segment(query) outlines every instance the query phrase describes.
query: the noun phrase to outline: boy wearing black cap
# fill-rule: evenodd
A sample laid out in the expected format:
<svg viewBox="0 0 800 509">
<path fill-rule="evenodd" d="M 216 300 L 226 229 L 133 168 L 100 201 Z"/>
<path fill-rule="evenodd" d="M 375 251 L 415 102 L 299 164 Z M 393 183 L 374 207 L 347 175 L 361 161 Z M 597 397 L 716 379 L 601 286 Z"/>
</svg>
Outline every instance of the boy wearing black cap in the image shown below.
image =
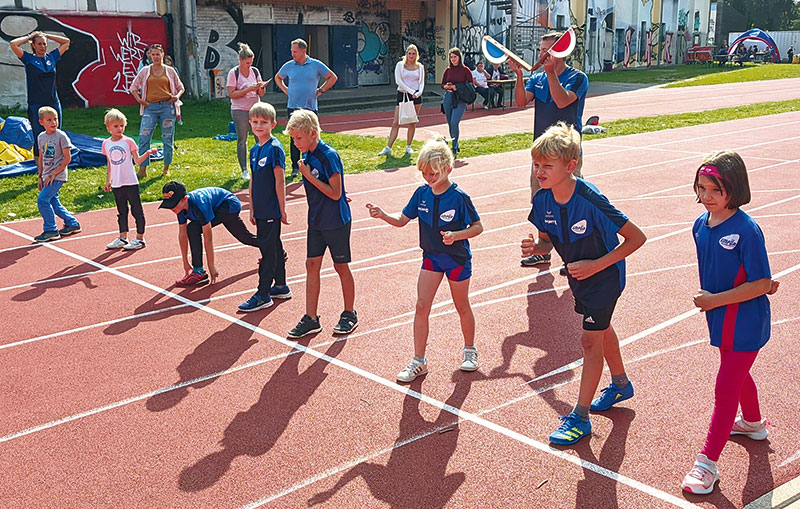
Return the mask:
<svg viewBox="0 0 800 509">
<path fill-rule="evenodd" d="M 190 286 L 204 283 L 210 280 L 211 284 L 215 283 L 219 274 L 215 266 L 212 227 L 221 224 L 240 242 L 248 246 L 258 247 L 257 237 L 249 231 L 240 217 L 241 203 L 238 198 L 229 191 L 218 187 L 208 187 L 197 189 L 188 194 L 184 184 L 176 181 L 170 181 L 162 189 L 163 200 L 159 207 L 172 210 L 177 216 L 179 227 L 179 244 L 186 274 L 184 278 L 176 282 L 176 286 Z M 203 267 L 203 248 L 204 244 L 208 263 L 208 274 Z M 187 257 L 191 249 L 191 264 Z"/>
</svg>

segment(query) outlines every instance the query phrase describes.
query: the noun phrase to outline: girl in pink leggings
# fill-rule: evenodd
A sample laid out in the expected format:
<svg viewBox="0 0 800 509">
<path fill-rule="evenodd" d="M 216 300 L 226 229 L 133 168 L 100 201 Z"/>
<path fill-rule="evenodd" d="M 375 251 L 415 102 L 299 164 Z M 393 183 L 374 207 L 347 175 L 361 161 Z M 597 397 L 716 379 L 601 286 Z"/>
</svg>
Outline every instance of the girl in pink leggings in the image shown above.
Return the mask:
<svg viewBox="0 0 800 509">
<path fill-rule="evenodd" d="M 706 313 L 711 343 L 720 349 L 720 366 L 716 381 L 714 410 L 705 445 L 682 484 L 683 490 L 696 494 L 709 494 L 719 477 L 716 464 L 729 435 L 741 434 L 755 440 L 764 440 L 769 433 L 760 412 L 756 386 L 749 372 L 759 351 L 769 339 L 771 315 L 767 294 L 776 293 L 779 283 L 772 280 L 762 231 L 753 219 L 738 207 L 750 202 L 750 191 L 745 163 L 736 152 L 726 151 L 714 153 L 707 157 L 696 172 L 694 187 L 698 201 L 708 210 L 694 222 L 693 232 L 696 245 L 701 288 L 694 297 L 694 304 Z M 737 418 L 737 410 L 740 405 L 743 413 Z"/>
</svg>

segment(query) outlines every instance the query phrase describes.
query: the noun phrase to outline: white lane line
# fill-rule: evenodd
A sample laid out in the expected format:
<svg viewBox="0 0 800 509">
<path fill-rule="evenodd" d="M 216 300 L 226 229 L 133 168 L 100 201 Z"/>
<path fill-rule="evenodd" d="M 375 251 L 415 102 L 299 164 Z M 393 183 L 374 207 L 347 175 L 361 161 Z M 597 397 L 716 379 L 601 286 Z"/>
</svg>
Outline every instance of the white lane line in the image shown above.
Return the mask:
<svg viewBox="0 0 800 509">
<path fill-rule="evenodd" d="M 781 463 L 779 464 L 779 468 L 783 467 L 800 459 L 800 449 L 793 454 Z"/>
<path fill-rule="evenodd" d="M 287 339 L 264 329 L 209 307 L 197 304 L 179 295 L 76 254 L 52 244 L 46 244 L 48 248 L 86 263 L 94 265 L 122 278 L 150 290 L 190 305 L 213 316 L 238 325 L 268 338 L 289 348 L 301 351 L 401 394 L 408 395 L 428 404 L 510 438 L 530 447 L 534 448 L 631 487 L 651 496 L 681 507 L 694 507 L 684 500 L 588 461 L 584 460 L 566 452 L 555 449 L 546 444 L 482 418 L 415 391 L 338 359 Z M 31 241 L 31 237 L 4 226 L 0 225 L 1 229 Z"/>
</svg>

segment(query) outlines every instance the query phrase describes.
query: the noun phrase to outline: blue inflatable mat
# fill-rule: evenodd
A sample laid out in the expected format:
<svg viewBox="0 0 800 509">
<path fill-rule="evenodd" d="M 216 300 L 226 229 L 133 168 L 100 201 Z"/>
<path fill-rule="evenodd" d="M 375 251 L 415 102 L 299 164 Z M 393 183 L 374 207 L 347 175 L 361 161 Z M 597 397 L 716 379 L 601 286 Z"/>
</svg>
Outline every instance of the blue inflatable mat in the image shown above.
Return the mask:
<svg viewBox="0 0 800 509">
<path fill-rule="evenodd" d="M 102 154 L 102 139 L 90 136 L 66 131 L 74 146 L 71 152 L 71 161 L 69 165 L 69 169 L 79 168 L 103 166 L 107 164 L 106 156 Z M 0 177 L 9 177 L 28 174 L 37 174 L 36 161 L 30 160 L 10 165 L 0 166 Z"/>
<path fill-rule="evenodd" d="M 33 133 L 28 119 L 21 117 L 10 116 L 4 120 L 0 116 L 0 123 L 3 127 L 0 130 L 0 140 L 28 150 L 32 150 L 33 144 Z"/>
</svg>

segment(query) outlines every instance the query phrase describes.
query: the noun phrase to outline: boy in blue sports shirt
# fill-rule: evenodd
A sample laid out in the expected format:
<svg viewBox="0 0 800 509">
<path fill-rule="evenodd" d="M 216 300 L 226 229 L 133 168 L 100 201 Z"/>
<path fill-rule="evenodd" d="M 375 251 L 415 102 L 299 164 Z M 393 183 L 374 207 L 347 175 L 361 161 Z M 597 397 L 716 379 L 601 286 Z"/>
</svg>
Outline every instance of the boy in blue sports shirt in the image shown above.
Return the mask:
<svg viewBox="0 0 800 509">
<path fill-rule="evenodd" d="M 355 283 L 348 264 L 351 260 L 350 246 L 351 214 L 345 192 L 341 159 L 336 151 L 320 139 L 320 128 L 318 118 L 314 112 L 301 109 L 293 112 L 288 120 L 285 132 L 290 135 L 295 145 L 303 155 L 303 159 L 298 162 L 308 202 L 307 258 L 306 262 L 307 276 L 306 312 L 296 327 L 289 332 L 288 337 L 295 339 L 321 331 L 321 326 L 317 312 L 320 287 L 320 270 L 324 253 L 329 249 L 342 286 L 344 309 L 333 332 L 337 334 L 348 334 L 358 326 L 357 314 L 354 309 Z"/>
<path fill-rule="evenodd" d="M 209 273 L 211 285 L 215 283 L 219 274 L 216 268 L 215 262 L 212 227 L 222 224 L 240 243 L 258 248 L 258 240 L 248 229 L 240 217 L 241 203 L 238 198 L 229 191 L 218 187 L 208 187 L 197 189 L 188 194 L 184 183 L 170 180 L 162 189 L 162 202 L 158 207 L 169 209 L 176 214 L 179 226 L 178 239 L 186 277 L 176 282 L 177 286 L 182 287 L 203 284 L 209 281 Z M 204 245 L 208 264 L 208 273 L 203 266 L 203 249 Z M 187 256 L 191 249 L 191 264 Z"/>
<path fill-rule="evenodd" d="M 538 228 L 538 239 L 534 240 L 532 233 L 521 244 L 523 256 L 542 255 L 554 248 L 566 264 L 569 284 L 575 300 L 575 311 L 583 316 L 583 331 L 581 336 L 584 358 L 578 401 L 571 413 L 561 418 L 562 424 L 549 438 L 552 444 L 571 445 L 590 433 L 589 411 L 604 411 L 633 396 L 633 386 L 626 376 L 616 333 L 610 323 L 616 302 L 625 286 L 625 258 L 644 244 L 646 237 L 638 227 L 616 208 L 591 184 L 574 176 L 581 150 L 579 133 L 563 122 L 559 122 L 534 141 L 531 151 L 536 177 L 541 188 L 534 196 L 532 209 L 528 219 Z M 602 374 L 604 357 L 612 376 L 612 381 L 599 398 L 593 400 Z M 622 236 L 625 240 L 620 244 L 616 235 Z"/>
<path fill-rule="evenodd" d="M 262 258 L 259 264 L 259 283 L 257 292 L 237 308 L 243 312 L 252 312 L 272 305 L 272 298 L 286 299 L 291 298 L 291 292 L 286 283 L 286 275 L 282 244 L 280 239 L 281 223 L 289 224 L 285 208 L 285 182 L 284 178 L 285 154 L 282 144 L 271 133 L 276 124 L 276 111 L 270 103 L 258 102 L 249 109 L 249 122 L 257 142 L 250 150 L 251 173 L 249 192 L 251 201 L 250 222 L 256 226 L 258 243 Z"/>
</svg>

